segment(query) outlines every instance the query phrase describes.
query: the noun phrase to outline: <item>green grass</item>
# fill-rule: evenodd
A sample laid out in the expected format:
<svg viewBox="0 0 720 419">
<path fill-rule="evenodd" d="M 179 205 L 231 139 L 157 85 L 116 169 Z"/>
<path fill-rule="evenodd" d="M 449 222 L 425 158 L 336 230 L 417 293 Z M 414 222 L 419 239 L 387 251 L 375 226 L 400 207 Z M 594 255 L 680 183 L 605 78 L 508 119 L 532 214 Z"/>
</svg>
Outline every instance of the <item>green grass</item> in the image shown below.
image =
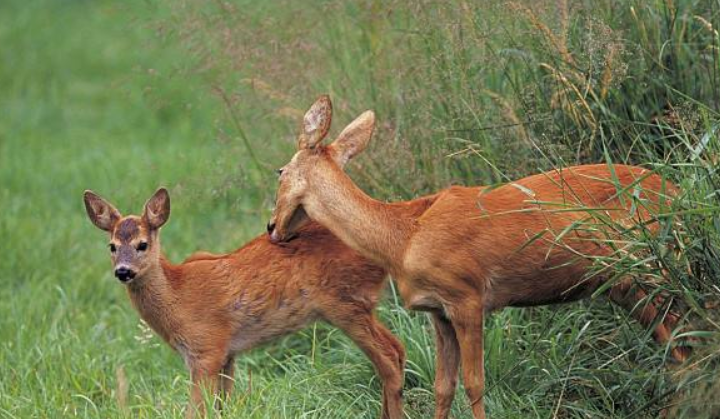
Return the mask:
<svg viewBox="0 0 720 419">
<path fill-rule="evenodd" d="M 639 266 L 622 253 L 612 262 L 652 281 L 664 269 L 670 279 L 658 288 L 689 309 L 688 324 L 705 332 L 690 367 L 667 365 L 666 351 L 624 313 L 599 298 L 560 307 L 504 310 L 486 321 L 487 408 L 493 418 L 620 418 L 655 417 L 667 404 L 680 403 L 670 417 L 717 417 L 718 301 L 720 294 L 720 145 L 714 130 L 719 122 L 720 90 L 720 3 L 714 0 L 680 2 L 611 0 L 575 2 L 563 19 L 563 1 L 473 4 L 464 2 L 250 2 L 151 1 L 140 2 L 38 0 L 0 2 L 0 310 L 0 417 L 181 417 L 187 397 L 187 375 L 180 359 L 156 337 L 147 338 L 121 287 L 112 277 L 105 239 L 87 220 L 80 200 L 83 189 L 92 189 L 113 201 L 123 213 L 136 212 L 158 185 L 169 186 L 173 201 L 172 219 L 163 230 L 164 249 L 175 262 L 196 250 L 229 251 L 262 232 L 274 197 L 274 170 L 290 158 L 300 115 L 319 93 L 331 92 L 336 106 L 334 133 L 365 108 L 376 109 L 380 122 L 369 151 L 350 167 L 351 174 L 368 193 L 384 199 L 408 198 L 452 184 L 492 184 L 561 165 L 603 161 L 631 162 L 657 168 L 685 191 L 669 210 L 682 224 L 669 223 L 659 238 L 628 232 L 629 247 L 651 254 L 652 264 Z M 238 359 L 237 396 L 228 407 L 230 417 L 275 418 L 373 418 L 379 414 L 379 385 L 369 362 L 340 332 L 321 324 Z M 429 417 L 433 407 L 434 346 L 430 326 L 423 314 L 404 312 L 392 291 L 380 309 L 381 317 L 408 347 L 405 398 L 409 417 Z M 455 418 L 471 418 L 461 389 L 453 410 Z M 117 401 L 123 375 L 128 383 L 128 414 Z M 680 252 L 665 253 L 666 243 L 674 243 Z"/>
</svg>

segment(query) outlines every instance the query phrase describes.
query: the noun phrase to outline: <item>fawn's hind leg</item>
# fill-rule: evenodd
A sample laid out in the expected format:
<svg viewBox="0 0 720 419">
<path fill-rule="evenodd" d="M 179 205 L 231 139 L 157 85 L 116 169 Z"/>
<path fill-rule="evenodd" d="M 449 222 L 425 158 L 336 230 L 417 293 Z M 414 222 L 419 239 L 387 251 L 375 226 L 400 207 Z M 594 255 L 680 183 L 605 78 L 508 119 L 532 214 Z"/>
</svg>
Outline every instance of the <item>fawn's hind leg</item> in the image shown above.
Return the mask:
<svg viewBox="0 0 720 419">
<path fill-rule="evenodd" d="M 353 342 L 360 347 L 372 362 L 383 383 L 383 402 L 382 419 L 403 419 L 402 392 L 405 356 L 404 347 L 397 338 L 393 335 L 376 319 L 371 311 L 356 308 L 349 310 L 336 310 L 345 314 L 340 318 L 335 316 L 327 319 L 333 324 L 342 329 Z"/>
</svg>

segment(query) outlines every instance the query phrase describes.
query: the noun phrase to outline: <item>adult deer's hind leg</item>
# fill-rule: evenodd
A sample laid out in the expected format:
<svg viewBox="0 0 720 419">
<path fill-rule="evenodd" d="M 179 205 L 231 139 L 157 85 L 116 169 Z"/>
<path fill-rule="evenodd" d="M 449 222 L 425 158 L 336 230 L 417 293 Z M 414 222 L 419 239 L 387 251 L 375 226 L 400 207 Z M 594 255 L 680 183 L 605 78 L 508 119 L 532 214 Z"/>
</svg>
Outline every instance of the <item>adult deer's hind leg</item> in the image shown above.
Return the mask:
<svg viewBox="0 0 720 419">
<path fill-rule="evenodd" d="M 632 278 L 624 278 L 612 287 L 609 294 L 612 301 L 628 310 L 644 327 L 650 327 L 657 321 L 659 316 L 663 316 L 658 322 L 653 331 L 653 336 L 655 340 L 661 344 L 667 344 L 672 338 L 672 334 L 678 322 L 678 316 L 670 312 L 664 313 L 659 308 L 663 303 L 660 298 L 653 300 L 648 299 L 648 294 L 641 288 L 633 283 Z M 676 361 L 683 362 L 689 357 L 691 350 L 689 347 L 677 346 L 672 349 L 671 354 Z"/>
</svg>

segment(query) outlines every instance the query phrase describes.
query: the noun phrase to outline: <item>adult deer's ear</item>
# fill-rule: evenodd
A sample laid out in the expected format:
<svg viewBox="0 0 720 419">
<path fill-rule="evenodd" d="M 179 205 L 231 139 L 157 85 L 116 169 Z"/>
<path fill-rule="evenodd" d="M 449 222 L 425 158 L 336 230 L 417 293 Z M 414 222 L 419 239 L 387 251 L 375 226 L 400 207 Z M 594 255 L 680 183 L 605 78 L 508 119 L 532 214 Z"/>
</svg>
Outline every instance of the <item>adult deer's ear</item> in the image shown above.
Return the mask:
<svg viewBox="0 0 720 419">
<path fill-rule="evenodd" d="M 168 191 L 164 188 L 159 188 L 149 200 L 145 204 L 143 216 L 149 227 L 153 229 L 158 229 L 164 225 L 169 218 L 170 212 L 170 199 Z"/>
<path fill-rule="evenodd" d="M 343 166 L 350 160 L 365 149 L 371 138 L 374 130 L 375 122 L 375 115 L 373 111 L 369 110 L 361 114 L 342 131 L 338 137 L 329 147 L 331 154 L 338 165 Z"/>
<path fill-rule="evenodd" d="M 328 132 L 331 124 L 332 116 L 332 106 L 331 101 L 328 95 L 324 95 L 319 97 L 309 109 L 304 116 L 300 134 L 297 145 L 298 150 L 307 149 L 312 149 L 324 139 Z"/>
<path fill-rule="evenodd" d="M 88 189 L 84 193 L 84 202 L 86 211 L 88 216 L 95 226 L 102 230 L 111 232 L 118 220 L 120 220 L 121 216 L 117 209 L 98 195 Z"/>
</svg>

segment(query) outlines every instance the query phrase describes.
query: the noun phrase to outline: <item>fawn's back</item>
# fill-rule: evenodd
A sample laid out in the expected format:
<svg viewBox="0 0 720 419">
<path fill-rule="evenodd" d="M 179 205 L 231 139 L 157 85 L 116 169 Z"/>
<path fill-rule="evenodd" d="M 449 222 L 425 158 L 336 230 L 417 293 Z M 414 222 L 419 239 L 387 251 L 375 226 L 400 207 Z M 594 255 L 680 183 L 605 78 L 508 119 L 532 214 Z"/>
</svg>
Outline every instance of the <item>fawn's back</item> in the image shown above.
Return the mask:
<svg viewBox="0 0 720 419">
<path fill-rule="evenodd" d="M 179 332 L 181 339 L 211 346 L 228 346 L 234 351 L 243 350 L 296 330 L 335 307 L 337 301 L 351 301 L 370 310 L 377 304 L 387 273 L 344 245 L 328 231 L 312 222 L 300 231 L 297 238 L 281 245 L 272 244 L 266 235 L 259 236 L 235 252 L 216 256 L 204 255 L 194 256 L 182 264 L 166 267 L 166 273 L 174 287 L 180 309 L 177 314 L 180 323 L 184 325 Z"/>
</svg>

